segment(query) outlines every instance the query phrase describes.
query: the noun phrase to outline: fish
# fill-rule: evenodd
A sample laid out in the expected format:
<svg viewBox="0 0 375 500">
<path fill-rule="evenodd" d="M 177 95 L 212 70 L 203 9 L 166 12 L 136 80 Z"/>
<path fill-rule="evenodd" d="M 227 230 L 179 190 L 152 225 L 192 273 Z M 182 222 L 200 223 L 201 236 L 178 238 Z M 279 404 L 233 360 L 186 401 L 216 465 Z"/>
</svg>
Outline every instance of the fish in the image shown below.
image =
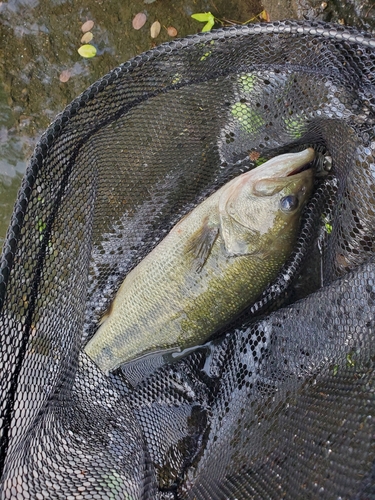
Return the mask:
<svg viewBox="0 0 375 500">
<path fill-rule="evenodd" d="M 314 173 L 310 165 L 316 154 L 311 147 L 301 152 L 283 154 L 269 160 L 261 165 L 234 178 L 212 194 L 179 221 L 166 236 L 124 279 L 107 313 L 102 319 L 99 328 L 83 349 L 103 372 L 107 374 L 126 363 L 159 351 L 179 351 L 202 344 L 217 331 L 230 322 L 256 300 L 270 282 L 274 279 L 292 251 L 298 234 L 301 212 L 313 189 Z"/>
</svg>

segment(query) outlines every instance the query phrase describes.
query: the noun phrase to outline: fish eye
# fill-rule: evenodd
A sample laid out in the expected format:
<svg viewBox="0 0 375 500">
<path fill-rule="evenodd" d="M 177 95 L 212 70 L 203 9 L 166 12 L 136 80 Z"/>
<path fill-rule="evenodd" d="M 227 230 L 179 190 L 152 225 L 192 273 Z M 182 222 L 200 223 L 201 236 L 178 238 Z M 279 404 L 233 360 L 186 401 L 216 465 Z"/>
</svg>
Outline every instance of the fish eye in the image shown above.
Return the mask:
<svg viewBox="0 0 375 500">
<path fill-rule="evenodd" d="M 280 207 L 282 211 L 287 212 L 291 212 L 295 210 L 298 207 L 299 201 L 296 195 L 288 195 L 280 199 Z"/>
</svg>

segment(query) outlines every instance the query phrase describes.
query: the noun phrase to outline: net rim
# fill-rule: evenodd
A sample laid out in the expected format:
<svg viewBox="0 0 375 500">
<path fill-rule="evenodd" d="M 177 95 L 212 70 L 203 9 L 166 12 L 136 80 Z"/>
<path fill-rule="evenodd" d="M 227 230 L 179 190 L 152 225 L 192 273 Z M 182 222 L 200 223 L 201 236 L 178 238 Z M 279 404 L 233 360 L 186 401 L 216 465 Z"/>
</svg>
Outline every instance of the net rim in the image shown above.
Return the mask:
<svg viewBox="0 0 375 500">
<path fill-rule="evenodd" d="M 356 28 L 318 21 L 303 21 L 286 20 L 267 23 L 263 22 L 258 24 L 238 25 L 196 34 L 167 42 L 134 57 L 115 68 L 92 84 L 61 111 L 41 136 L 35 147 L 26 169 L 17 197 L 12 215 L 3 246 L 0 262 L 0 312 L 3 305 L 6 293 L 8 278 L 13 262 L 13 258 L 17 245 L 24 216 L 36 177 L 54 142 L 63 132 L 70 120 L 88 101 L 93 99 L 110 85 L 125 75 L 163 55 L 181 50 L 194 45 L 211 41 L 268 34 L 283 34 L 301 36 L 318 36 L 333 40 L 355 44 L 375 50 L 375 38 L 369 33 L 361 32 Z"/>
</svg>

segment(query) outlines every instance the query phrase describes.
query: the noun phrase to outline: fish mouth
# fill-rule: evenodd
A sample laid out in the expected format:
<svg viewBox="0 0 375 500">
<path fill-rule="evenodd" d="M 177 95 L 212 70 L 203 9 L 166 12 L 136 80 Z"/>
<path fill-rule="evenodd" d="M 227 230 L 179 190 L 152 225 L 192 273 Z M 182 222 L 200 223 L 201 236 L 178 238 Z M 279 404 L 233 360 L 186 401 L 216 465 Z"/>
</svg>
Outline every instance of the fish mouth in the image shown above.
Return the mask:
<svg viewBox="0 0 375 500">
<path fill-rule="evenodd" d="M 308 148 L 312 150 L 313 154 L 310 160 L 306 160 L 308 161 L 302 165 L 297 167 L 287 174 L 286 177 L 294 176 L 301 173 L 311 169 L 312 168 L 312 164 L 315 156 L 314 154 L 314 150 L 312 148 Z"/>
<path fill-rule="evenodd" d="M 315 157 L 315 152 L 313 148 L 309 148 L 297 153 L 288 153 L 273 158 L 264 164 L 252 171 L 254 174 L 254 180 L 258 180 L 266 178 L 281 178 L 295 176 L 309 170 Z"/>
<path fill-rule="evenodd" d="M 292 176 L 294 177 L 307 171 L 311 171 L 310 170 L 312 166 L 312 164 L 310 161 L 309 163 L 299 169 L 297 169 L 291 173 L 286 176 L 286 177 L 290 177 Z"/>
<path fill-rule="evenodd" d="M 286 154 L 279 157 L 280 166 L 281 170 L 279 177 L 288 177 L 295 176 L 311 168 L 311 165 L 315 157 L 315 152 L 313 148 L 308 148 L 298 153 Z"/>
</svg>

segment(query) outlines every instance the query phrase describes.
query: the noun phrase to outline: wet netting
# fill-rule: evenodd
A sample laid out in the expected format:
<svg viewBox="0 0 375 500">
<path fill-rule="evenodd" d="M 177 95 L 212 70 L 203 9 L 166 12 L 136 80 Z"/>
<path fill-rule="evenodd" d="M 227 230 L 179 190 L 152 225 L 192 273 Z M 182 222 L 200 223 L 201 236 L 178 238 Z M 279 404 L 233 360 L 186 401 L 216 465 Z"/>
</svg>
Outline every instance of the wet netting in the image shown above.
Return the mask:
<svg viewBox="0 0 375 500">
<path fill-rule="evenodd" d="M 170 42 L 129 61 L 102 78 L 68 106 L 49 127 L 35 149 L 21 187 L 2 254 L 0 279 L 1 387 L 1 497 L 9 499 L 250 499 L 375 498 L 375 345 L 374 341 L 375 269 L 374 264 L 375 192 L 375 40 L 350 28 L 317 23 L 281 22 L 230 28 Z M 160 242 L 181 217 L 235 176 L 280 153 L 300 151 L 314 147 L 315 189 L 304 211 L 294 253 L 257 302 L 243 315 L 203 345 L 177 357 L 155 355 L 104 375 L 83 350 L 126 275 Z"/>
</svg>

